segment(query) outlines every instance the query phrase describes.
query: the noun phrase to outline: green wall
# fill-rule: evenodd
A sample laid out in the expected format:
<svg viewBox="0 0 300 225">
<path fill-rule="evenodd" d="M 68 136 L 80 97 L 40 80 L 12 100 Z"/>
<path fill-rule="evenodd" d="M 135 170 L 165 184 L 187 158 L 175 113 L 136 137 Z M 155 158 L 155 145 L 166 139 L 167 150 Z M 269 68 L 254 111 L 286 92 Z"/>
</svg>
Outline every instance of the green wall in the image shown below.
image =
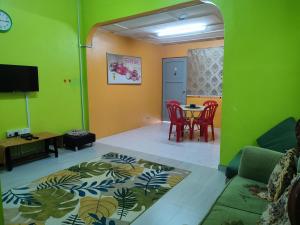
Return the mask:
<svg viewBox="0 0 300 225">
<path fill-rule="evenodd" d="M 221 164 L 225 165 L 231 160 L 234 155 L 242 146 L 254 144 L 257 137 L 280 121 L 290 116 L 300 118 L 300 109 L 298 105 L 299 94 L 297 92 L 300 82 L 299 52 L 300 48 L 300 28 L 299 30 L 300 19 L 299 15 L 300 5 L 300 1 L 292 1 L 270 0 L 266 1 L 256 0 L 214 0 L 219 5 L 224 16 L 225 24 L 225 50 L 223 96 L 222 131 L 221 142 Z"/>
<path fill-rule="evenodd" d="M 221 164 L 226 165 L 236 152 L 244 145 L 255 144 L 256 137 L 276 123 L 288 116 L 300 117 L 300 110 L 298 106 L 298 88 L 300 81 L 300 70 L 298 53 L 300 49 L 300 18 L 297 14 L 300 10 L 300 3 L 296 1 L 290 2 L 279 0 L 266 1 L 256 0 L 214 0 L 223 13 L 225 21 L 225 49 L 222 128 L 221 147 Z M 11 31 L 0 35 L 0 63 L 35 65 L 39 66 L 40 74 L 40 92 L 30 95 L 30 103 L 32 126 L 33 131 L 46 130 L 60 132 L 73 128 L 81 127 L 79 65 L 76 30 L 76 0 L 54 0 L 50 1 L 30 0 L 1 0 L 0 8 L 6 10 L 12 17 L 14 25 Z M 92 0 L 81 0 L 82 10 L 82 40 L 84 40 L 94 24 L 184 2 L 188 0 L 112 0 L 108 1 Z M 20 94 L 0 94 L 0 137 L 4 136 L 6 129 L 26 127 L 25 106 L 24 97 Z M 72 79 L 71 84 L 66 84 L 62 81 L 66 79 Z"/>
<path fill-rule="evenodd" d="M 291 4 L 278 0 L 269 1 L 249 0 L 240 1 L 235 0 L 216 0 L 214 1 L 220 8 L 225 18 L 225 45 L 223 126 L 221 147 L 222 151 L 221 161 L 224 165 L 242 145 L 254 144 L 257 136 L 280 120 L 290 115 L 298 117 L 300 113 L 297 107 L 296 85 L 300 80 L 297 54 L 299 50 L 300 29 L 296 29 L 300 21 L 297 13 L 300 8 L 300 3 Z M 30 105 L 32 125 L 33 130 L 47 130 L 61 132 L 71 128 L 81 127 L 79 71 L 77 40 L 77 17 L 76 0 L 56 0 L 49 2 L 42 2 L 38 0 L 1 0 L 0 8 L 6 10 L 12 17 L 14 25 L 11 31 L 0 35 L 0 63 L 38 65 L 40 72 L 40 92 L 30 95 Z M 167 0 L 163 1 L 133 0 L 129 1 L 119 0 L 103 1 L 95 0 L 81 1 L 82 31 L 82 40 L 84 40 L 94 24 L 144 12 L 180 3 L 187 2 L 187 0 Z M 4 136 L 4 132 L 8 129 L 26 126 L 25 102 L 23 94 L 14 93 L 0 94 L 0 137 Z M 73 80 L 69 85 L 62 82 L 65 78 Z"/>
<path fill-rule="evenodd" d="M 76 0 L 54 0 L 50 1 L 30 0 L 0 0 L 0 8 L 8 12 L 12 18 L 13 22 L 13 28 L 7 33 L 0 33 L 0 63 L 23 65 L 35 65 L 39 67 L 40 92 L 36 93 L 31 93 L 29 99 L 31 118 L 31 127 L 33 132 L 38 131 L 42 131 L 63 132 L 72 128 L 81 128 L 80 82 L 79 81 L 79 53 L 77 41 L 77 9 Z M 0 93 L 0 138 L 3 138 L 6 130 L 10 129 L 27 127 L 24 95 L 20 93 Z M 71 79 L 71 83 L 64 83 L 64 79 Z"/>
<path fill-rule="evenodd" d="M 79 52 L 77 46 L 77 9 L 76 0 L 53 0 L 49 1 L 33 0 L 0 0 L 0 9 L 4 10 L 9 13 L 13 21 L 13 28 L 7 33 L 0 33 L 0 63 L 24 65 L 34 65 L 39 66 L 40 92 L 34 94 L 30 94 L 29 101 L 31 116 L 31 126 L 33 131 L 42 131 L 63 132 L 72 128 L 81 128 L 81 116 L 79 70 Z M 19 93 L 10 93 L 6 94 L 0 93 L 0 138 L 3 138 L 6 130 L 10 129 L 27 127 L 24 95 Z M 71 79 L 71 83 L 65 84 L 63 79 Z"/>
<path fill-rule="evenodd" d="M 299 30 L 300 18 L 298 14 L 300 10 L 300 3 L 296 1 L 290 2 L 279 0 L 266 1 L 256 0 L 213 0 L 220 9 L 225 19 L 225 47 L 222 127 L 221 146 L 221 164 L 226 165 L 242 146 L 255 144 L 255 139 L 265 131 L 288 116 L 300 117 L 300 109 L 297 104 L 299 95 L 296 91 L 300 81 L 300 70 L 298 53 L 300 49 L 300 28 Z M 162 1 L 132 0 L 128 1 L 120 0 L 101 1 L 96 0 L 82 1 L 83 29 L 82 36 L 86 37 L 92 26 L 97 23 L 136 14 L 187 1 L 183 0 L 169 0 Z"/>
<path fill-rule="evenodd" d="M 181 3 L 188 2 L 188 0 L 130 0 L 80 0 L 81 4 L 81 43 L 84 44 L 91 45 L 90 41 L 87 43 L 85 42 L 90 31 L 93 26 L 97 23 L 109 21 L 114 19 L 121 18 L 132 15 L 134 15 L 148 11 L 156 10 L 161 8 L 170 6 Z M 88 118 L 88 107 L 87 80 L 85 75 L 83 79 L 84 88 L 83 93 L 85 105 L 84 104 L 85 118 L 85 124 L 87 128 L 89 123 Z M 83 61 L 86 61 L 86 53 L 85 48 L 81 48 L 82 53 Z M 87 71 L 86 64 L 83 65 L 84 74 L 87 74 L 86 69 Z"/>
</svg>

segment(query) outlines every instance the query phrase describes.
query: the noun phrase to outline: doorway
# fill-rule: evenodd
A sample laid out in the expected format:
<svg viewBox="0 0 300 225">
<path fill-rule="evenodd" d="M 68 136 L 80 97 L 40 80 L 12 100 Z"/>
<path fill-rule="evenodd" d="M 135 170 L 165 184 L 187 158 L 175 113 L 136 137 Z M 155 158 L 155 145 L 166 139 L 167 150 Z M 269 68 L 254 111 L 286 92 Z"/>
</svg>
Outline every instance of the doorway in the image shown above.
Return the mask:
<svg viewBox="0 0 300 225">
<path fill-rule="evenodd" d="M 223 19 L 218 9 L 214 5 L 198 2 L 193 4 L 177 7 L 146 15 L 138 16 L 99 25 L 92 38 L 93 47 L 87 51 L 90 127 L 92 131 L 96 133 L 101 142 L 111 145 L 120 146 L 139 151 L 145 151 L 162 156 L 216 168 L 219 164 L 220 148 L 219 144 L 220 136 L 220 125 L 222 102 L 222 98 L 214 92 L 219 85 L 214 78 L 215 74 L 223 75 L 216 66 L 213 57 L 208 57 L 206 65 L 210 68 L 203 70 L 206 81 L 205 87 L 200 90 L 196 87 L 201 82 L 203 77 L 199 77 L 189 80 L 189 61 L 194 66 L 199 66 L 197 59 L 189 60 L 190 56 L 194 56 L 198 59 L 203 53 L 196 49 L 209 49 L 224 46 L 224 28 Z M 212 141 L 209 128 L 209 143 L 202 139 L 199 141 L 199 131 L 195 132 L 195 137 L 192 141 L 185 137 L 183 142 L 177 143 L 173 134 L 168 141 L 169 123 L 162 123 L 168 120 L 166 109 L 166 100 L 175 99 L 183 105 L 195 104 L 201 105 L 208 100 L 214 100 L 219 103 L 215 128 L 215 141 Z M 142 83 L 137 85 L 119 84 L 111 85 L 107 83 L 107 53 L 141 58 Z M 164 30 L 168 27 L 180 26 L 183 24 L 207 24 L 201 27 L 202 31 L 195 31 L 188 35 L 184 34 L 161 36 L 169 33 Z M 204 51 L 207 56 L 215 56 L 215 51 Z M 204 93 L 201 90 L 209 91 Z M 188 111 L 186 115 L 191 115 Z"/>
</svg>

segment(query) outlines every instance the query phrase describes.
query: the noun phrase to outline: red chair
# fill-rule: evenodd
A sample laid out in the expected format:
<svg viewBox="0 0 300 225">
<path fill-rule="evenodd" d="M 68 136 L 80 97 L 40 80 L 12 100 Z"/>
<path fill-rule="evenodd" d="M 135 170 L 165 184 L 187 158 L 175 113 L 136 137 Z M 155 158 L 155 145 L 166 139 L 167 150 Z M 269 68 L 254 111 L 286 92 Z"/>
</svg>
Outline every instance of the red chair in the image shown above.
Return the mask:
<svg viewBox="0 0 300 225">
<path fill-rule="evenodd" d="M 166 105 L 167 107 L 167 109 L 169 117 L 170 122 L 169 135 L 169 141 L 171 136 L 173 125 L 176 125 L 172 122 L 171 117 L 171 112 L 168 107 L 167 105 L 169 104 L 173 104 L 180 105 L 180 102 L 176 100 L 170 99 L 172 100 L 168 100 Z"/>
<path fill-rule="evenodd" d="M 218 104 L 217 103 L 215 104 L 210 104 L 206 106 L 199 117 L 194 119 L 192 123 L 190 135 L 190 139 L 193 139 L 193 134 L 195 125 L 197 125 L 199 130 L 200 130 L 200 136 L 204 135 L 205 141 L 208 142 L 208 127 L 210 124 L 212 131 L 212 137 L 214 141 L 214 128 L 213 121 Z"/>
<path fill-rule="evenodd" d="M 176 100 L 171 100 L 167 101 L 167 103 L 176 104 L 176 105 L 180 105 L 180 102 Z"/>
<path fill-rule="evenodd" d="M 216 109 L 215 110 L 217 109 L 218 105 L 217 101 L 212 100 L 208 100 L 203 103 L 204 106 L 212 105 L 216 105 Z M 213 124 L 214 119 L 213 119 L 211 124 L 209 125 L 211 125 L 212 133 L 213 141 L 214 139 L 214 122 Z M 216 110 L 214 113 L 214 117 L 215 115 Z"/>
<path fill-rule="evenodd" d="M 170 118 L 170 122 L 169 137 L 169 141 L 171 136 L 173 125 L 177 126 L 176 127 L 176 141 L 179 142 L 180 140 L 184 135 L 184 130 L 187 125 L 189 129 L 190 132 L 191 130 L 191 125 L 190 120 L 184 117 L 184 113 L 182 109 L 179 105 L 172 103 L 167 103 L 167 108 Z"/>
<path fill-rule="evenodd" d="M 217 105 L 219 104 L 215 101 L 213 100 L 207 100 L 209 101 L 205 101 L 203 104 L 203 106 L 213 105 Z"/>
</svg>

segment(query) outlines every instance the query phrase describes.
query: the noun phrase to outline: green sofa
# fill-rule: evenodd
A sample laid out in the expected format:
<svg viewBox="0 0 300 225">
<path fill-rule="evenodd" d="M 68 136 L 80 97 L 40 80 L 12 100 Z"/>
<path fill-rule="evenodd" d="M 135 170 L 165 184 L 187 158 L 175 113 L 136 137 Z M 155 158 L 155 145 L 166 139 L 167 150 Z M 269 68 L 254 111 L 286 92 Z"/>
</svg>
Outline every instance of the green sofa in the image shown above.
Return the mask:
<svg viewBox="0 0 300 225">
<path fill-rule="evenodd" d="M 259 147 L 260 147 L 284 153 L 288 150 L 297 146 L 297 139 L 295 135 L 296 119 L 292 117 L 289 117 L 278 124 L 269 130 L 261 136 L 256 140 Z M 228 180 L 237 175 L 240 162 L 240 159 L 242 154 L 242 150 L 240 150 L 229 163 L 226 169 L 225 174 Z"/>
<path fill-rule="evenodd" d="M 216 201 L 205 218 L 200 224 L 203 225 L 255 225 L 258 220 L 265 209 L 268 203 L 267 201 L 257 197 L 256 193 L 266 189 L 266 185 L 268 181 L 269 177 L 280 158 L 282 153 L 258 147 L 248 146 L 243 149 L 239 168 L 238 175 L 229 181 L 223 192 Z"/>
</svg>

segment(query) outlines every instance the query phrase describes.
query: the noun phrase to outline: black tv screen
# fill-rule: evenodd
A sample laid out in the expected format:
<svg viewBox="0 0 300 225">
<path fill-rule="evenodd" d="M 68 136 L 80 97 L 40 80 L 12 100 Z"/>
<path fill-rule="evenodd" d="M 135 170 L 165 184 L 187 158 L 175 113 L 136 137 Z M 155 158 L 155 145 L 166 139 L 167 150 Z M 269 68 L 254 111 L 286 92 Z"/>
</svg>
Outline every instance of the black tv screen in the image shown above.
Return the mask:
<svg viewBox="0 0 300 225">
<path fill-rule="evenodd" d="M 0 92 L 32 92 L 39 91 L 38 74 L 38 67 L 32 66 L 26 66 L 12 65 L 0 64 Z"/>
</svg>

